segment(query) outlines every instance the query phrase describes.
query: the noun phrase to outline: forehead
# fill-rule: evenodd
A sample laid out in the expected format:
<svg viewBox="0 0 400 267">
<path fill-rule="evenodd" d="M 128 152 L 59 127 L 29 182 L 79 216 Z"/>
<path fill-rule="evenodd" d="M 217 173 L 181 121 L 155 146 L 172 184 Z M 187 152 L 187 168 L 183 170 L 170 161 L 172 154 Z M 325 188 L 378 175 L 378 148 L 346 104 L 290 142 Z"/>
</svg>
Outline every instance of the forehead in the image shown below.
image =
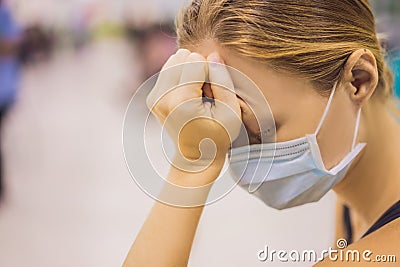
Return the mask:
<svg viewBox="0 0 400 267">
<path fill-rule="evenodd" d="M 218 53 L 226 65 L 244 74 L 260 88 L 264 95 L 270 100 L 277 98 L 283 99 L 282 98 L 284 94 L 286 99 L 291 96 L 295 98 L 309 93 L 316 94 L 316 90 L 309 90 L 313 87 L 311 82 L 298 76 L 295 74 L 278 72 L 271 68 L 267 64 L 239 54 L 232 50 L 221 46 L 216 42 L 212 40 L 206 40 L 193 47 L 185 47 L 189 50 L 200 54 L 206 58 L 210 54 L 214 52 Z"/>
<path fill-rule="evenodd" d="M 273 113 L 276 120 L 279 120 L 288 114 L 293 113 L 293 110 L 300 109 L 305 109 L 302 107 L 310 107 L 315 106 L 315 101 L 323 103 L 323 99 L 309 80 L 299 77 L 299 75 L 279 72 L 268 66 L 268 64 L 246 57 L 235 52 L 212 41 L 205 41 L 195 47 L 184 47 L 199 54 L 206 58 L 210 54 L 214 52 L 218 53 L 226 65 L 236 70 L 234 73 L 243 73 L 246 77 L 244 80 L 243 75 L 232 75 L 232 79 L 234 83 L 236 92 L 251 106 L 259 106 L 259 102 L 266 100 Z M 250 85 L 249 79 L 255 85 Z"/>
<path fill-rule="evenodd" d="M 199 53 L 201 55 L 206 58 L 212 53 L 217 52 L 226 65 L 246 75 L 254 82 L 258 85 L 261 85 L 262 81 L 268 79 L 270 84 L 274 84 L 277 80 L 283 83 L 290 81 L 299 79 L 295 75 L 291 75 L 287 73 L 283 74 L 275 71 L 271 68 L 265 63 L 256 60 L 239 54 L 229 48 L 223 47 L 213 40 L 206 40 L 201 42 L 195 46 L 187 47 L 183 47 L 188 49 L 193 52 Z"/>
<path fill-rule="evenodd" d="M 226 65 L 243 72 L 242 70 L 248 70 L 257 69 L 261 67 L 265 67 L 265 64 L 250 59 L 240 55 L 229 49 L 220 45 L 214 40 L 205 40 L 194 46 L 188 47 L 184 47 L 193 52 L 199 53 L 201 55 L 205 58 L 213 52 L 217 52 L 220 56 Z"/>
</svg>

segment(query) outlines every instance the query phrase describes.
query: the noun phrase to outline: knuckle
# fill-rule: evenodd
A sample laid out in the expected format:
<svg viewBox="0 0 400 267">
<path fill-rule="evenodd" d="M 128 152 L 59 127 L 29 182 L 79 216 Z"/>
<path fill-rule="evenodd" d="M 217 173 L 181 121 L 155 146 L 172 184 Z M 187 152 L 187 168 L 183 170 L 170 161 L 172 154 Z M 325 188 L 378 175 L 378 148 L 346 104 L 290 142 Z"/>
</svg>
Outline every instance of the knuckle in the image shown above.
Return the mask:
<svg viewBox="0 0 400 267">
<path fill-rule="evenodd" d="M 180 55 L 187 56 L 191 54 L 191 52 L 187 49 L 182 48 L 180 49 L 179 49 L 175 55 Z"/>
<path fill-rule="evenodd" d="M 154 106 L 156 104 L 155 95 L 154 88 L 149 94 L 146 99 L 146 103 L 147 107 L 151 110 Z"/>
<path fill-rule="evenodd" d="M 201 54 L 193 52 L 194 53 L 191 53 L 188 57 L 187 61 L 193 61 L 191 62 L 196 61 L 205 62 L 206 60 Z"/>
</svg>

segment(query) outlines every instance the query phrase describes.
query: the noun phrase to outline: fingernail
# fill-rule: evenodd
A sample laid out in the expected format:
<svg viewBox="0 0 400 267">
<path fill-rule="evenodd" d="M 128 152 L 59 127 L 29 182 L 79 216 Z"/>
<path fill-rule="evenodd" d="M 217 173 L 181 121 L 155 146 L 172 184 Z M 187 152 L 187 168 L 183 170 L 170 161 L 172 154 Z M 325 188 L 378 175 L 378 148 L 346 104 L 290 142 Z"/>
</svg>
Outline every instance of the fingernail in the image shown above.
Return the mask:
<svg viewBox="0 0 400 267">
<path fill-rule="evenodd" d="M 208 56 L 208 61 L 216 63 L 221 63 L 221 60 L 218 54 L 217 53 L 213 53 Z"/>
</svg>

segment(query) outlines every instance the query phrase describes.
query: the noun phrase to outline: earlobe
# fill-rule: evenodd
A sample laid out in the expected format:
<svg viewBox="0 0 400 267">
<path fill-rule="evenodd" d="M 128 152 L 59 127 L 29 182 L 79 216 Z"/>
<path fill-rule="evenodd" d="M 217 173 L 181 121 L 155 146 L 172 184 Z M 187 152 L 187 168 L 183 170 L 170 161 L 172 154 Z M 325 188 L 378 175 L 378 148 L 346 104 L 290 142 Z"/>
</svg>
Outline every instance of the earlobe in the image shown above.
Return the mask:
<svg viewBox="0 0 400 267">
<path fill-rule="evenodd" d="M 377 86 L 379 77 L 377 67 L 376 61 L 375 57 L 370 50 L 365 49 L 361 49 L 354 52 L 349 58 L 345 66 L 344 71 L 344 79 L 348 86 L 345 87 L 351 88 L 351 97 L 353 101 L 357 102 L 358 105 L 363 106 L 370 99 L 374 92 Z"/>
</svg>

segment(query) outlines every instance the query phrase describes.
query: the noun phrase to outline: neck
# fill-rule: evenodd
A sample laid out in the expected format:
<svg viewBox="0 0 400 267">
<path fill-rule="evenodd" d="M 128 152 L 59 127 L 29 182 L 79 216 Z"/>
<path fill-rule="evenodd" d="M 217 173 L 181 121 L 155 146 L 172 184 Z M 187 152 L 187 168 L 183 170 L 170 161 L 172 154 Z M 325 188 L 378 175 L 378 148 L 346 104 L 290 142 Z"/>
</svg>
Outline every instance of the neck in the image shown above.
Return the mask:
<svg viewBox="0 0 400 267">
<path fill-rule="evenodd" d="M 356 217 L 358 222 L 354 229 L 356 238 L 363 234 L 387 209 L 400 199 L 400 171 L 398 159 L 400 151 L 400 127 L 393 116 L 382 103 L 371 103 L 364 110 L 360 127 L 360 142 L 368 143 L 364 150 L 354 162 L 346 176 L 334 189 L 340 200 L 350 207 L 352 214 Z"/>
</svg>

